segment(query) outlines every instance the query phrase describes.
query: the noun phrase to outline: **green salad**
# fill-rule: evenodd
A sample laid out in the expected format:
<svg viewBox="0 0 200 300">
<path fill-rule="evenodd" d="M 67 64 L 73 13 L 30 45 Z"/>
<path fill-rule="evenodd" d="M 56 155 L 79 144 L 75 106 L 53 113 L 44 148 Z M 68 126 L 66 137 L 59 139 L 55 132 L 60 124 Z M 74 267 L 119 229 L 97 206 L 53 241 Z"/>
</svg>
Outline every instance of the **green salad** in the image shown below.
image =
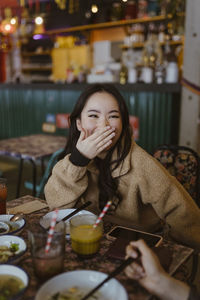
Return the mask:
<svg viewBox="0 0 200 300">
<path fill-rule="evenodd" d="M 16 253 L 19 249 L 19 244 L 15 243 L 11 243 L 9 247 L 4 245 L 1 245 L 0 248 L 0 263 L 4 263 L 8 261 L 9 259 L 15 255 L 16 255 Z"/>
</svg>

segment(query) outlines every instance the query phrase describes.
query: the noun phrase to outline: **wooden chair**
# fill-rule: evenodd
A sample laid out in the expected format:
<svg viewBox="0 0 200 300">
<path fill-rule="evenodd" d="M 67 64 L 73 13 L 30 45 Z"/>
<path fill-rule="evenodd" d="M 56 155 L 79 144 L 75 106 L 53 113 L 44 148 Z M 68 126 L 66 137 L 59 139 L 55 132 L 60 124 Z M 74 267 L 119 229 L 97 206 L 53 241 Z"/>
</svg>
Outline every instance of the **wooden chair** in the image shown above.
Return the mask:
<svg viewBox="0 0 200 300">
<path fill-rule="evenodd" d="M 39 182 L 40 183 L 36 185 L 36 197 L 40 197 L 40 195 L 42 195 L 44 191 L 44 187 L 54 166 L 58 160 L 59 155 L 63 152 L 64 149 L 62 148 L 52 154 L 49 160 L 46 168 L 42 177 Z M 33 190 L 33 183 L 31 182 L 25 181 L 25 187 L 28 189 Z"/>
<path fill-rule="evenodd" d="M 199 156 L 195 151 L 190 148 L 185 146 L 171 145 L 161 145 L 156 148 L 153 154 L 154 157 L 169 171 L 171 175 L 175 176 L 177 179 L 184 187 L 195 201 L 200 208 L 200 160 Z"/>
</svg>

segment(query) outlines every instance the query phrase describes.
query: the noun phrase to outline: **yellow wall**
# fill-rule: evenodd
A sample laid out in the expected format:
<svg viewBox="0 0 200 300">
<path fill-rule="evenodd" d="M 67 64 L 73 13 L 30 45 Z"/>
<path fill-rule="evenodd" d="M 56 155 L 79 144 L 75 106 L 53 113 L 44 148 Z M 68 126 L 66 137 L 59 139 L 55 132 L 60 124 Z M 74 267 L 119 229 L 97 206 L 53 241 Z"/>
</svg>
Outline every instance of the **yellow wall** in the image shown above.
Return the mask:
<svg viewBox="0 0 200 300">
<path fill-rule="evenodd" d="M 66 80 L 67 73 L 67 69 L 70 67 L 78 68 L 76 67 L 84 66 L 88 68 L 91 68 L 92 62 L 92 58 L 91 47 L 88 45 L 81 45 L 79 46 L 74 46 L 70 48 L 54 48 L 52 51 L 52 64 L 53 66 L 52 71 L 53 79 L 56 80 Z"/>
</svg>

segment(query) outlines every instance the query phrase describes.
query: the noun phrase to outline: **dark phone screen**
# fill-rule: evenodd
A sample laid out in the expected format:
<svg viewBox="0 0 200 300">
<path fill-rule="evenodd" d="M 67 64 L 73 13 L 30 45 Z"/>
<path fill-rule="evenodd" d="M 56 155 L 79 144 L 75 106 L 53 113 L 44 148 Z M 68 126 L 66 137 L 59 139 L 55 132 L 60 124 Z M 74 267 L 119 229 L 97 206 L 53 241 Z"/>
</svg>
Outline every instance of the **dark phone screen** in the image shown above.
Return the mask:
<svg viewBox="0 0 200 300">
<path fill-rule="evenodd" d="M 160 239 L 161 238 L 153 235 L 152 235 L 144 233 L 137 231 L 130 230 L 128 229 L 118 227 L 114 229 L 109 235 L 114 237 L 119 238 L 130 241 L 135 241 L 139 239 L 142 239 L 151 247 L 155 246 L 159 241 Z"/>
</svg>

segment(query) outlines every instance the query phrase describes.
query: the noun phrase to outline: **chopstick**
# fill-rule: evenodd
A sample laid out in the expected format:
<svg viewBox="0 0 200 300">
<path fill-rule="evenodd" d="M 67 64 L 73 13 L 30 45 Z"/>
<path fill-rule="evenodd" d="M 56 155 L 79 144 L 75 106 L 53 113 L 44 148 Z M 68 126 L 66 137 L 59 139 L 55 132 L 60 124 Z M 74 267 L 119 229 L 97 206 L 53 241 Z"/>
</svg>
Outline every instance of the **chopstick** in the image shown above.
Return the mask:
<svg viewBox="0 0 200 300">
<path fill-rule="evenodd" d="M 89 206 L 92 202 L 90 201 L 88 201 L 82 205 L 78 208 L 74 210 L 74 211 L 58 221 L 55 223 L 57 224 L 62 221 L 66 221 L 67 220 L 76 214 L 80 211 L 84 209 Z M 48 229 L 51 227 L 49 226 L 47 229 Z"/>
<path fill-rule="evenodd" d="M 92 202 L 91 201 L 87 201 L 86 203 L 82 205 L 78 208 L 73 211 L 73 212 L 69 214 L 65 217 L 63 219 L 59 220 L 59 222 L 62 221 L 66 221 L 67 220 L 76 214 L 80 211 L 84 209 L 89 206 Z"/>
<path fill-rule="evenodd" d="M 135 261 L 135 258 L 130 257 L 128 258 L 124 261 L 123 262 L 123 263 L 112 272 L 99 284 L 87 294 L 82 298 L 81 299 L 81 300 L 85 300 L 87 299 L 93 294 L 102 286 L 108 281 L 117 275 L 123 270 L 130 264 L 134 261 Z"/>
</svg>

